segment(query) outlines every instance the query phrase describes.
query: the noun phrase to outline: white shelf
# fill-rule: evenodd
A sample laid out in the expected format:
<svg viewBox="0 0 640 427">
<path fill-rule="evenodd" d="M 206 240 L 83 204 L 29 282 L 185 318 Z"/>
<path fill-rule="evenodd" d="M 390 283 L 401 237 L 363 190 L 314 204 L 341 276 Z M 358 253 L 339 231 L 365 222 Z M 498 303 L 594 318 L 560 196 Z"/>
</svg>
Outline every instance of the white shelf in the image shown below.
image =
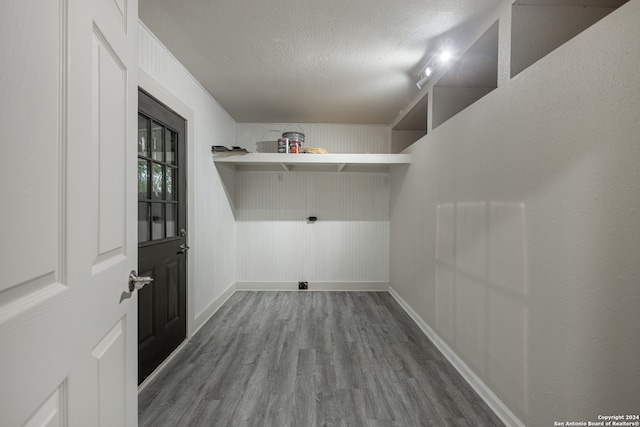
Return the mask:
<svg viewBox="0 0 640 427">
<path fill-rule="evenodd" d="M 214 154 L 213 160 L 217 166 L 225 166 L 236 170 L 263 171 L 310 171 L 333 172 L 388 172 L 390 165 L 407 165 L 411 163 L 411 154 L 290 154 L 268 153 L 226 153 L 224 154 Z"/>
<path fill-rule="evenodd" d="M 222 180 L 227 197 L 231 204 L 235 208 L 236 196 L 236 175 L 238 171 L 293 172 L 327 172 L 332 173 L 355 172 L 365 172 L 388 173 L 392 165 L 404 165 L 408 166 L 411 162 L 411 154 L 294 154 L 225 152 L 223 153 L 214 153 L 213 160 Z"/>
</svg>

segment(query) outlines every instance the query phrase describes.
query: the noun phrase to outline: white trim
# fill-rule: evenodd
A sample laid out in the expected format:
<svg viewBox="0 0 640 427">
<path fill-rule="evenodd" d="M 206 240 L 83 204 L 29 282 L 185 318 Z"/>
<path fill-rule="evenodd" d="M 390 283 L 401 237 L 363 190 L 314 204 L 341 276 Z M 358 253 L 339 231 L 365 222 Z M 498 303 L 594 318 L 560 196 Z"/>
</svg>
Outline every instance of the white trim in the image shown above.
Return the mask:
<svg viewBox="0 0 640 427">
<path fill-rule="evenodd" d="M 308 291 L 359 291 L 386 292 L 389 288 L 388 282 L 309 282 Z M 236 290 L 241 291 L 298 291 L 298 282 L 236 282 Z"/>
<path fill-rule="evenodd" d="M 170 362 L 179 354 L 189 341 L 198 331 L 235 292 L 235 283 L 230 286 L 202 312 L 197 317 L 191 324 L 194 328 L 193 332 L 189 333 L 186 339 L 160 364 L 138 387 L 138 393 L 140 393 L 149 383 L 154 380 Z M 199 325 L 195 325 L 196 321 Z"/>
<path fill-rule="evenodd" d="M 446 358 L 496 415 L 506 426 L 521 427 L 526 427 L 490 389 L 466 364 L 435 332 L 390 285 L 388 290 L 391 295 L 415 322 Z"/>
<path fill-rule="evenodd" d="M 187 153 L 187 231 L 192 227 L 195 222 L 195 149 L 195 115 L 193 110 L 142 69 L 138 68 L 138 86 L 161 102 L 186 120 Z M 193 324 L 195 316 L 193 316 L 195 304 L 195 285 L 193 273 L 195 269 L 194 257 L 187 255 L 187 326 L 188 336 L 192 336 Z M 187 245 L 190 245 L 190 234 L 187 233 Z"/>
<path fill-rule="evenodd" d="M 207 307 L 196 315 L 193 320 L 193 327 L 190 333 L 190 338 L 198 332 L 198 331 L 217 311 L 236 291 L 236 283 L 233 283 L 219 296 L 211 301 Z"/>
<path fill-rule="evenodd" d="M 179 353 L 186 345 L 190 339 L 187 338 L 175 349 L 173 351 L 159 366 L 155 368 L 153 372 L 138 386 L 138 393 L 142 392 L 164 369 Z"/>
</svg>

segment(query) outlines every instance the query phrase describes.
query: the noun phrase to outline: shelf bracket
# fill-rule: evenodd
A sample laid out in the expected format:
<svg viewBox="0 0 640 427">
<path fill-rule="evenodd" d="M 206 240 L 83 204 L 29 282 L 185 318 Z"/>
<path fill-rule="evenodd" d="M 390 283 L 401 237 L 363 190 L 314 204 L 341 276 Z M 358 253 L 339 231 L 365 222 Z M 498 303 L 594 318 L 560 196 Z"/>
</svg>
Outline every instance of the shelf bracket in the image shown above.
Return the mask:
<svg viewBox="0 0 640 427">
<path fill-rule="evenodd" d="M 281 167 L 282 166 L 285 171 L 289 172 L 290 170 L 287 164 L 285 163 L 280 163 Z"/>
<path fill-rule="evenodd" d="M 342 170 L 346 167 L 346 163 L 342 163 L 337 165 L 337 170 L 338 172 L 342 172 Z"/>
</svg>

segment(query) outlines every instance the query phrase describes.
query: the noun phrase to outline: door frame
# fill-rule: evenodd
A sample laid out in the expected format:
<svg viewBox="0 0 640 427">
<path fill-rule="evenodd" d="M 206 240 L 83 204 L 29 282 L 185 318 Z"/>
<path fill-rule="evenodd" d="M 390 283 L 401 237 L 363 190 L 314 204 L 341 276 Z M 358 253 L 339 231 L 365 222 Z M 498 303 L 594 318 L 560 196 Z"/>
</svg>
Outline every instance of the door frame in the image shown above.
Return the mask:
<svg viewBox="0 0 640 427">
<path fill-rule="evenodd" d="M 194 223 L 194 186 L 195 182 L 194 165 L 195 154 L 194 123 L 194 111 L 143 70 L 138 68 L 138 87 L 152 96 L 186 120 L 186 137 L 187 145 L 186 149 L 187 205 L 187 229 L 186 244 L 191 247 L 187 261 L 186 273 L 187 281 L 187 296 L 186 319 L 187 325 L 186 338 L 157 369 L 144 380 L 138 387 L 138 391 L 142 390 L 188 342 L 195 332 L 194 313 L 195 302 L 194 297 L 194 281 L 193 277 L 195 252 L 197 248 L 193 247 L 191 237 L 192 227 Z"/>
</svg>

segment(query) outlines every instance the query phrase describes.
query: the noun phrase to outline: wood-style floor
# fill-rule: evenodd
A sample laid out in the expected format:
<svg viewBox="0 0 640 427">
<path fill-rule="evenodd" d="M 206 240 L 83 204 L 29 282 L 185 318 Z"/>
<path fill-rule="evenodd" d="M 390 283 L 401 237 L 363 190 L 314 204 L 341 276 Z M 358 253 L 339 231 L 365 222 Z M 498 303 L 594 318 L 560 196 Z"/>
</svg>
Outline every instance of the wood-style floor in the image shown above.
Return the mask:
<svg viewBox="0 0 640 427">
<path fill-rule="evenodd" d="M 139 395 L 139 418 L 141 426 L 296 426 L 503 426 L 500 421 L 444 358 L 418 327 L 388 293 L 384 292 L 236 292 L 173 360 Z"/>
</svg>

